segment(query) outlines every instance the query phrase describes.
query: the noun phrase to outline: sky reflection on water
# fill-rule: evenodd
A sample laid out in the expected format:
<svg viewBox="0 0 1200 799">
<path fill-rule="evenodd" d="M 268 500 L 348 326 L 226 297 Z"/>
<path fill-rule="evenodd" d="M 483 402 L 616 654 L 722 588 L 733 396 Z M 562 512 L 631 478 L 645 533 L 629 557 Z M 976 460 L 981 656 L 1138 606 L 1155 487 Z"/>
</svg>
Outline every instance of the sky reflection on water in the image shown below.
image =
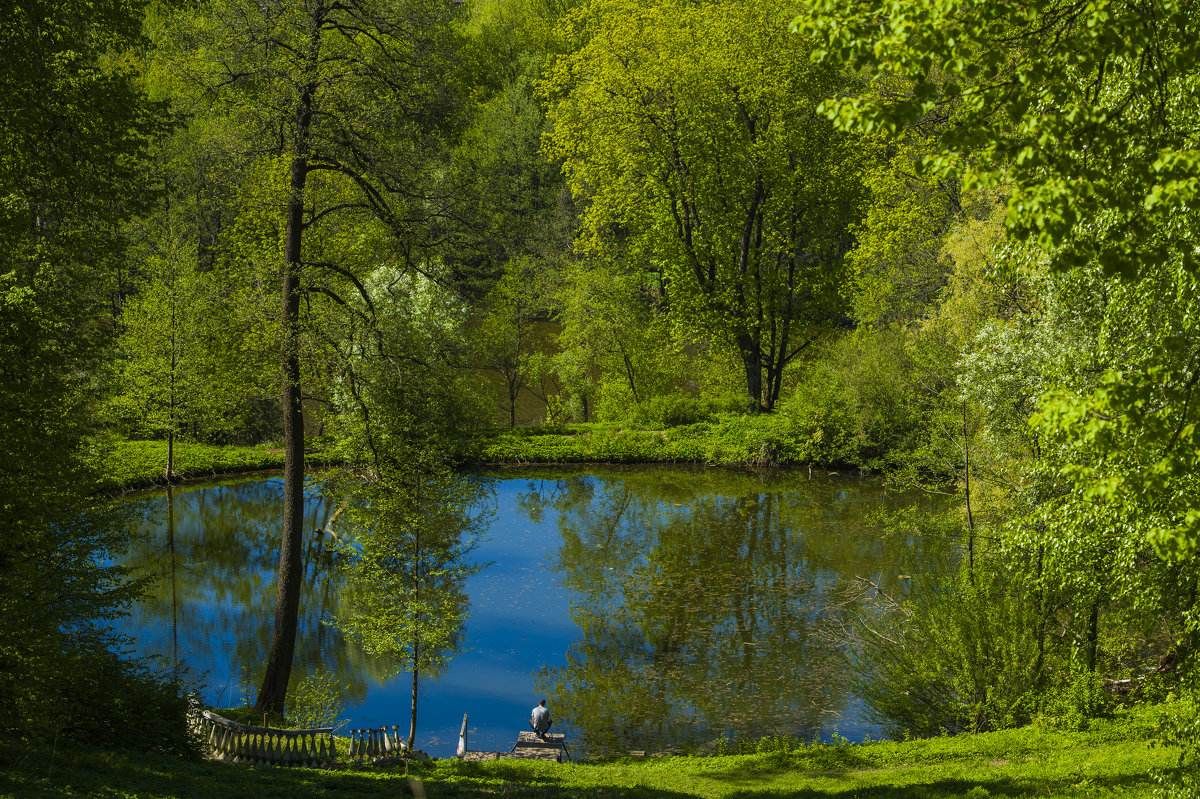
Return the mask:
<svg viewBox="0 0 1200 799">
<path fill-rule="evenodd" d="M 493 564 L 467 581 L 466 649 L 436 678 L 422 678 L 417 745 L 434 756 L 452 756 L 463 712 L 469 713 L 472 750 L 508 750 L 543 690 L 577 750 L 659 749 L 704 742 L 722 734 L 749 737 L 778 732 L 827 737 L 835 730 L 854 740 L 873 730 L 860 719 L 839 659 L 836 599 L 860 574 L 893 586 L 906 554 L 872 532 L 863 516 L 897 500 L 863 480 L 658 468 L 534 472 L 487 478 L 496 518 L 472 559 Z M 272 629 L 281 478 L 256 478 L 173 490 L 171 511 L 165 492 L 136 498 L 143 520 L 126 561 L 139 571 L 162 574 L 146 601 L 126 621 L 140 651 L 171 661 L 176 656 L 205 678 L 205 700 L 225 707 L 252 698 Z M 352 728 L 396 724 L 407 730 L 411 681 L 407 673 L 388 679 L 386 665 L 368 658 L 323 619 L 339 602 L 326 541 L 309 535 L 296 669 L 303 673 L 323 664 L 351 686 L 346 716 Z M 306 505 L 307 530 L 323 527 L 332 510 L 315 490 Z"/>
</svg>

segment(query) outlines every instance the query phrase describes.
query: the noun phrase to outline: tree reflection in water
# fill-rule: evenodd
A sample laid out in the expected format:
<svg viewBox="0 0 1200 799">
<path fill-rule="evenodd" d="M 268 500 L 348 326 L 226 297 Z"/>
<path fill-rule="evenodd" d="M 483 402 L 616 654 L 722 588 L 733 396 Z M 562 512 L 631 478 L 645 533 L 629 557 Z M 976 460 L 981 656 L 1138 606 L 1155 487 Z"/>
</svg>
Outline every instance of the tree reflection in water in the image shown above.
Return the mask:
<svg viewBox="0 0 1200 799">
<path fill-rule="evenodd" d="M 845 669 L 841 622 L 860 609 L 861 575 L 892 596 L 904 596 L 903 575 L 927 571 L 932 556 L 920 542 L 877 535 L 869 514 L 907 504 L 867 481 L 799 474 L 766 476 L 720 470 L 653 468 L 503 472 L 504 489 L 488 494 L 499 515 L 475 556 L 497 564 L 464 583 L 473 615 L 464 632 L 471 650 L 448 667 L 444 678 L 421 681 L 427 708 L 420 745 L 438 756 L 452 754 L 462 713 L 469 710 L 481 746 L 507 748 L 534 699 L 530 672 L 549 662 L 534 681 L 580 749 L 594 753 L 700 744 L 722 735 L 750 738 L 775 733 L 862 735 Z M 132 497 L 138 532 L 124 561 L 139 573 L 162 575 L 124 627 L 138 639 L 138 650 L 188 662 L 196 673 L 208 672 L 206 701 L 236 705 L 240 682 L 254 688 L 272 630 L 281 481 L 257 478 Z M 404 717 L 409 692 L 387 680 L 398 664 L 366 656 L 327 621 L 349 608 L 331 536 L 308 535 L 304 563 L 307 572 L 297 644 L 296 679 L 324 667 L 350 688 L 349 699 L 371 698 L 347 714 L 358 724 L 394 723 Z M 306 507 L 308 530 L 323 529 L 334 512 L 333 502 L 313 492 Z M 339 535 L 351 534 L 348 517 L 332 525 Z M 524 488 L 514 508 L 511 488 Z"/>
<path fill-rule="evenodd" d="M 183 652 L 193 680 L 204 682 L 206 700 L 229 706 L 250 700 L 272 632 L 278 541 L 278 515 L 268 512 L 281 502 L 282 480 L 255 478 L 169 490 L 163 495 L 136 497 L 131 503 L 139 513 L 129 547 L 121 560 L 137 576 L 154 576 L 149 593 L 134 609 L 127 626 L 137 634 L 141 651 L 155 654 L 168 665 L 177 665 Z M 386 666 L 363 656 L 338 630 L 323 622 L 328 612 L 338 604 L 338 588 L 333 572 L 335 554 L 327 536 L 311 532 L 324 529 L 334 509 L 315 489 L 306 498 L 307 541 L 303 558 L 305 574 L 299 621 L 294 681 L 318 669 L 328 669 L 349 685 L 347 701 L 362 699 L 370 683 L 382 677 Z"/>
<path fill-rule="evenodd" d="M 567 666 L 539 674 L 538 688 L 550 696 L 556 715 L 580 733 L 589 753 L 699 745 L 719 737 L 752 738 L 783 733 L 809 738 L 835 729 L 850 704 L 843 631 L 847 613 L 856 612 L 861 576 L 902 594 L 900 574 L 913 568 L 911 543 L 875 536 L 864 521 L 872 510 L 895 503 L 881 491 L 854 483 L 799 480 L 798 475 L 766 477 L 693 471 L 689 479 L 662 480 L 663 474 L 637 470 L 602 479 L 581 475 L 533 484 L 519 505 L 535 522 L 542 514 L 557 513 L 562 543 L 552 567 L 574 598 L 571 615 L 583 634 L 567 651 Z"/>
</svg>

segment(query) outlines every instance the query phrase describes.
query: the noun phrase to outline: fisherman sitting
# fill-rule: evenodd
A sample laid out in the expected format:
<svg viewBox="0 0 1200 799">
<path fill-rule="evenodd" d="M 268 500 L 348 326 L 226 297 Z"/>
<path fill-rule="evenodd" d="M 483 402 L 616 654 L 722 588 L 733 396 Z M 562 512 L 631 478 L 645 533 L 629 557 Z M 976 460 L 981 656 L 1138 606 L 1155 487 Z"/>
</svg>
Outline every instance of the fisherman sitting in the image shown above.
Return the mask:
<svg viewBox="0 0 1200 799">
<path fill-rule="evenodd" d="M 544 740 L 545 734 L 549 729 L 553 723 L 545 699 L 541 699 L 536 707 L 533 708 L 529 723 L 538 738 Z"/>
</svg>

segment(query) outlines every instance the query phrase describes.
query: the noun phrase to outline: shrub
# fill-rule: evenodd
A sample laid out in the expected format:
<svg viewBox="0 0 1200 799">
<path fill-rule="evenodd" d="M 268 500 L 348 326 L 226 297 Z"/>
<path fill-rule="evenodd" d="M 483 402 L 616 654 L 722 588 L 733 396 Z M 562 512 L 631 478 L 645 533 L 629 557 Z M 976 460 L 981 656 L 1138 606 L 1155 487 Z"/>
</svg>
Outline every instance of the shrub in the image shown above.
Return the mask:
<svg viewBox="0 0 1200 799">
<path fill-rule="evenodd" d="M 176 673 L 153 669 L 146 661 L 124 658 L 109 650 L 76 652 L 62 665 L 71 678 L 57 682 L 60 695 L 56 713 L 45 732 L 95 746 L 129 748 L 157 751 L 176 756 L 199 757 L 201 750 L 200 743 L 188 726 L 187 715 L 191 702 L 188 692 Z"/>
<path fill-rule="evenodd" d="M 611 462 L 615 463 L 686 462 L 759 467 L 800 464 L 809 460 L 809 450 L 792 435 L 789 420 L 772 414 L 737 415 L 723 414 L 713 421 L 655 430 L 639 430 L 600 425 L 574 425 L 558 429 L 540 428 L 494 431 L 475 440 L 474 457 L 487 462 Z"/>
<path fill-rule="evenodd" d="M 766 467 L 799 464 L 810 460 L 812 454 L 795 436 L 789 419 L 777 414 L 752 414 L 748 415 L 724 415 L 712 426 L 706 441 L 706 459 L 712 463 Z"/>
<path fill-rule="evenodd" d="M 1162 774 L 1157 776 L 1159 787 L 1158 795 L 1164 799 L 1200 799 L 1200 696 L 1193 676 L 1193 684 L 1179 703 L 1165 713 L 1159 723 L 1159 739 L 1164 745 L 1180 747 L 1178 767 L 1174 774 Z"/>
<path fill-rule="evenodd" d="M 298 729 L 309 729 L 323 727 L 339 728 L 347 724 L 347 720 L 340 718 L 344 711 L 345 697 L 348 691 L 348 687 L 340 683 L 332 672 L 323 667 L 302 678 L 287 697 L 287 720 L 292 727 Z"/>
<path fill-rule="evenodd" d="M 1055 729 L 1078 731 L 1086 730 L 1090 720 L 1098 716 L 1108 707 L 1101 679 L 1098 675 L 1083 669 L 1072 669 L 1060 685 L 1051 688 L 1044 693 L 1038 719 L 1045 725 Z"/>
<path fill-rule="evenodd" d="M 717 756 L 774 753 L 788 753 L 802 751 L 806 748 L 805 742 L 793 735 L 788 734 L 766 735 L 759 738 L 744 738 L 732 739 L 725 737 L 716 739 L 711 745 L 711 754 Z"/>
<path fill-rule="evenodd" d="M 860 646 L 857 663 L 859 690 L 870 717 L 897 739 L 909 735 L 921 737 L 1003 729 L 1029 721 L 1042 666 L 1037 650 L 1035 605 L 1015 586 L 996 575 L 976 569 L 974 583 L 964 573 L 939 576 L 936 572 L 914 580 L 909 598 L 899 606 L 881 608 L 877 616 L 859 623 Z"/>
<path fill-rule="evenodd" d="M 707 404 L 697 398 L 678 395 L 662 395 L 650 399 L 638 405 L 634 418 L 635 423 L 645 427 L 658 429 L 683 425 L 688 425 L 707 420 L 712 414 Z"/>
<path fill-rule="evenodd" d="M 592 415 L 595 420 L 602 422 L 625 424 L 630 422 L 636 412 L 637 405 L 632 392 L 628 385 L 624 381 L 613 379 L 607 379 L 602 381 L 595 391 L 592 398 L 593 406 Z"/>
<path fill-rule="evenodd" d="M 633 422 L 646 428 L 659 429 L 690 425 L 712 420 L 720 414 L 748 414 L 752 409 L 753 401 L 747 397 L 731 396 L 712 398 L 698 398 L 677 394 L 667 394 L 653 397 L 639 404 L 633 416 Z"/>
<path fill-rule="evenodd" d="M 886 331 L 861 331 L 834 342 L 808 366 L 805 376 L 793 391 L 780 401 L 777 412 L 790 419 L 794 438 L 803 442 L 815 462 L 849 464 L 875 469 L 891 465 L 920 439 L 924 420 L 911 383 L 912 357 L 906 352 L 901 334 Z"/>
</svg>

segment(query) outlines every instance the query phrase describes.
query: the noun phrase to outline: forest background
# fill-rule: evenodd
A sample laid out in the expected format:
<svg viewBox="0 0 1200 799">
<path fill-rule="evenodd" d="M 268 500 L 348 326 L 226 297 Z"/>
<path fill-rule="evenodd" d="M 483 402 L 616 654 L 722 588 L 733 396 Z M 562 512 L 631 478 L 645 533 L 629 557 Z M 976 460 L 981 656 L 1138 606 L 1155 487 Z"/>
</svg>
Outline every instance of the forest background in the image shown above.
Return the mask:
<svg viewBox="0 0 1200 799">
<path fill-rule="evenodd" d="M 951 576 L 914 580 L 908 596 L 877 604 L 881 622 L 858 630 L 867 703 L 896 735 L 991 730 L 1049 715 L 1083 721 L 1119 694 L 1151 699 L 1192 687 L 1199 628 L 1196 424 L 1200 350 L 1196 288 L 1200 11 L 1191 2 L 761 2 L 757 0 L 209 0 L 203 3 L 23 1 L 1 22 L 0 159 L 0 499 L 3 503 L 0 606 L 13 623 L 0 632 L 0 723 L 9 737 L 40 730 L 104 741 L 135 715 L 155 745 L 186 749 L 178 690 L 120 651 L 101 623 L 128 605 L 138 589 L 104 559 L 120 543 L 96 468 L 127 439 L 166 439 L 163 479 L 174 479 L 177 446 L 272 443 L 284 448 L 287 480 L 276 635 L 259 705 L 280 709 L 289 684 L 305 450 L 342 464 L 347 495 L 391 498 L 400 515 L 417 513 L 428 476 L 464 459 L 570 457 L 835 466 L 881 472 L 895 485 L 945 493 L 954 499 L 942 517 L 879 519 L 881 535 L 941 535 L 953 542 Z M 510 433 L 524 399 L 549 427 Z M 1197 750 L 1198 730 L 1181 719 L 1173 729 Z"/>
</svg>

